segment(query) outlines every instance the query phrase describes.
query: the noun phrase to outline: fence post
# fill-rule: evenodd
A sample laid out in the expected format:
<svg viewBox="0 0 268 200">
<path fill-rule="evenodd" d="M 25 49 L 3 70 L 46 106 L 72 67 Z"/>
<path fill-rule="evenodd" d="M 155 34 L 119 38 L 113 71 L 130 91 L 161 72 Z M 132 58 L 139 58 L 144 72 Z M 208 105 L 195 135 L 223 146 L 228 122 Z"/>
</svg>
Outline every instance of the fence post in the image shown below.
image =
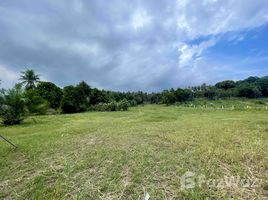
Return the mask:
<svg viewBox="0 0 268 200">
<path fill-rule="evenodd" d="M 15 145 L 10 141 L 1 135 L 0 136 L 1 138 L 8 143 L 14 147 L 17 148 L 17 146 Z"/>
</svg>

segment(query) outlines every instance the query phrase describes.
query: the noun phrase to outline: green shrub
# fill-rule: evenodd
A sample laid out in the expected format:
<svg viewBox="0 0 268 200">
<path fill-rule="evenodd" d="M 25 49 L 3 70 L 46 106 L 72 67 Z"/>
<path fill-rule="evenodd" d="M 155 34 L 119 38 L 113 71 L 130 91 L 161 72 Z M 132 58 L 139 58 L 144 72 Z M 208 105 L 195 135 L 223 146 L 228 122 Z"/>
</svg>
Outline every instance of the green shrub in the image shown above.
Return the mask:
<svg viewBox="0 0 268 200">
<path fill-rule="evenodd" d="M 0 114 L 2 118 L 2 121 L 4 125 L 13 125 L 21 123 L 25 117 L 26 113 L 25 108 L 25 103 L 23 97 L 23 93 L 20 85 L 16 85 L 13 89 L 9 90 L 5 93 L 2 93 L 1 103 L 0 108 Z"/>
<path fill-rule="evenodd" d="M 100 112 L 109 111 L 115 111 L 119 108 L 118 107 L 116 102 L 111 102 L 109 103 L 100 103 L 93 106 L 92 105 L 92 110 L 97 111 L 102 111 Z"/>
<path fill-rule="evenodd" d="M 117 111 L 118 110 L 118 106 L 116 102 L 114 101 L 111 102 L 107 104 L 107 108 L 108 110 L 106 111 Z"/>
<path fill-rule="evenodd" d="M 104 111 L 108 111 L 108 105 L 105 103 L 101 103 L 91 106 L 91 109 L 89 110 L 104 112 Z"/>
<path fill-rule="evenodd" d="M 118 102 L 113 101 L 109 103 L 101 103 L 94 105 L 92 105 L 89 109 L 89 110 L 94 111 L 98 111 L 102 112 L 109 111 L 111 112 L 116 111 L 127 111 L 130 105 L 128 101 L 126 100 L 127 99 L 123 100 L 117 103 Z"/>
<path fill-rule="evenodd" d="M 130 106 L 130 103 L 125 99 L 124 99 L 118 103 L 118 110 L 121 111 L 122 110 L 123 111 L 127 111 Z"/>
</svg>

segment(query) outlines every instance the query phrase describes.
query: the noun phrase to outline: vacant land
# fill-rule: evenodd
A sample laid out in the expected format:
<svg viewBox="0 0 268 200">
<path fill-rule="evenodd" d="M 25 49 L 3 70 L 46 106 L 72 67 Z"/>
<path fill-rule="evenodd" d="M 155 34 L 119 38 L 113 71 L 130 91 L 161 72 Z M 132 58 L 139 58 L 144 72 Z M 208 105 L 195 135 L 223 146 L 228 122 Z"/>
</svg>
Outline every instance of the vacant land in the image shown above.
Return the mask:
<svg viewBox="0 0 268 200">
<path fill-rule="evenodd" d="M 215 199 L 263 199 L 267 198 L 268 182 L 268 111 L 264 109 L 218 109 L 203 107 L 188 107 L 149 105 L 142 107 L 136 107 L 127 112 L 92 112 L 80 114 L 44 116 L 28 118 L 22 125 L 10 127 L 0 127 L 0 133 L 12 140 L 19 148 L 15 149 L 0 140 L 0 199 L 140 199 L 144 199 L 146 193 L 150 193 L 151 199 Z M 258 178 L 263 181 L 252 188 L 248 187 L 227 187 L 217 188 L 204 184 L 193 189 L 182 190 L 180 177 L 188 171 L 193 172 L 197 177 L 202 174 L 207 179 L 221 179 L 225 176 L 238 176 L 248 179 Z"/>
</svg>

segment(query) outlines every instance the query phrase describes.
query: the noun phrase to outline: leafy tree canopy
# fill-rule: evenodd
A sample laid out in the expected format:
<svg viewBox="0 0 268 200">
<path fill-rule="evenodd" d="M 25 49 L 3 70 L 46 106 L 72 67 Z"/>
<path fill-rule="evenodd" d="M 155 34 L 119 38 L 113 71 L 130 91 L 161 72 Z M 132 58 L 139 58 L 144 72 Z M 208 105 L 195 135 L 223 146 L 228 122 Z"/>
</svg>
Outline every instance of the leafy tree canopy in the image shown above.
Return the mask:
<svg viewBox="0 0 268 200">
<path fill-rule="evenodd" d="M 21 74 L 20 79 L 22 84 L 25 85 L 26 90 L 27 89 L 31 89 L 35 88 L 36 84 L 40 79 L 39 75 L 38 75 L 33 71 L 35 70 L 29 69 L 25 70 L 27 71 L 21 72 Z"/>
<path fill-rule="evenodd" d="M 227 90 L 235 87 L 236 85 L 237 84 L 233 81 L 231 80 L 227 80 L 225 81 L 219 82 L 214 86 L 220 89 L 222 89 Z"/>
<path fill-rule="evenodd" d="M 63 92 L 62 92 L 61 88 L 57 87 L 54 83 L 48 82 L 39 82 L 36 89 L 40 96 L 44 99 L 49 103 L 50 107 L 56 109 L 60 107 L 60 104 L 63 96 Z"/>
</svg>

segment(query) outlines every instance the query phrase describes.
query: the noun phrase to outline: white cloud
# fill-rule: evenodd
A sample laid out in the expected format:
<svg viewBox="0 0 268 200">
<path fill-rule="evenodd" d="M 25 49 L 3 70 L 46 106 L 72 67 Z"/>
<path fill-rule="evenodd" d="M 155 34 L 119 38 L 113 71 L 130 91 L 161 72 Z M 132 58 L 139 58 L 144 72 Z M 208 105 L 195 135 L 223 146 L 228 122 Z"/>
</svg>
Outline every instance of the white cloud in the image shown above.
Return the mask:
<svg viewBox="0 0 268 200">
<path fill-rule="evenodd" d="M 118 90 L 159 90 L 173 87 L 190 85 L 205 81 L 209 82 L 215 78 L 213 73 L 220 71 L 213 66 L 223 66 L 229 60 L 242 60 L 236 57 L 225 59 L 221 55 L 217 59 L 211 56 L 209 50 L 224 38 L 224 42 L 239 45 L 239 40 L 247 40 L 249 35 L 243 31 L 263 25 L 268 21 L 268 0 L 200 0 L 196 1 L 188 0 L 169 1 L 165 0 L 142 0 L 137 1 L 129 0 L 113 0 L 109 1 L 101 0 L 78 0 L 70 1 L 60 0 L 56 1 L 50 0 L 40 2 L 31 0 L 25 1 L 14 0 L 0 3 L 1 44 L 0 51 L 0 63 L 6 63 L 4 67 L 0 67 L 0 78 L 5 85 L 11 86 L 12 80 L 17 80 L 14 75 L 23 70 L 22 66 L 29 66 L 39 73 L 46 75 L 47 79 L 61 85 L 73 84 L 82 80 L 99 87 Z M 234 69 L 221 73 L 228 76 L 238 69 Z M 264 50 L 254 46 L 259 51 Z M 230 37 L 230 40 L 226 40 L 226 36 Z M 224 50 L 216 53 L 225 53 Z M 248 53 L 254 56 L 256 53 Z"/>
<path fill-rule="evenodd" d="M 198 45 L 191 45 L 183 44 L 178 48 L 179 54 L 179 67 L 181 68 L 187 66 L 192 66 L 194 60 L 197 60 L 201 58 L 202 54 L 206 49 L 215 45 L 216 43 L 216 39 L 211 39 L 201 43 Z"/>
<path fill-rule="evenodd" d="M 6 88 L 11 86 L 15 84 L 17 81 L 19 77 L 17 72 L 15 72 L 11 70 L 6 66 L 2 65 L 0 65 L 0 73 L 1 87 L 2 87 Z"/>
<path fill-rule="evenodd" d="M 195 2 L 188 0 L 177 0 L 177 28 L 179 33 L 185 36 L 189 39 L 193 39 L 197 38 L 201 36 L 211 35 L 215 35 L 228 32 L 229 31 L 239 31 L 243 29 L 248 29 L 256 27 L 261 25 L 267 22 L 268 5 L 267 1 L 263 0 L 257 0 L 253 2 L 252 0 L 226 0 L 222 1 L 216 0 L 211 0 L 195 1 Z"/>
<path fill-rule="evenodd" d="M 236 43 L 245 39 L 245 36 L 240 33 L 247 29 L 252 29 L 268 22 L 267 14 L 268 12 L 268 1 L 258 0 L 253 2 L 250 0 L 227 0 L 223 1 L 217 0 L 202 0 L 194 2 L 187 0 L 177 0 L 176 10 L 177 30 L 179 43 L 178 48 L 179 55 L 178 62 L 179 68 L 191 71 L 192 74 L 197 73 L 196 69 L 198 68 L 198 73 L 202 74 L 202 70 L 198 67 L 207 65 L 210 69 L 209 63 L 199 60 L 206 60 L 203 54 L 207 49 L 215 45 L 221 38 L 222 34 L 233 32 L 230 35 L 230 42 Z M 200 43 L 192 45 L 189 41 L 197 39 L 201 37 L 207 38 Z M 209 62 L 211 62 L 210 58 Z"/>
<path fill-rule="evenodd" d="M 138 9 L 134 14 L 132 18 L 132 23 L 131 23 L 133 28 L 136 30 L 141 28 L 145 26 L 146 24 L 150 23 L 151 19 L 152 18 L 148 15 L 146 10 L 144 9 Z"/>
</svg>

